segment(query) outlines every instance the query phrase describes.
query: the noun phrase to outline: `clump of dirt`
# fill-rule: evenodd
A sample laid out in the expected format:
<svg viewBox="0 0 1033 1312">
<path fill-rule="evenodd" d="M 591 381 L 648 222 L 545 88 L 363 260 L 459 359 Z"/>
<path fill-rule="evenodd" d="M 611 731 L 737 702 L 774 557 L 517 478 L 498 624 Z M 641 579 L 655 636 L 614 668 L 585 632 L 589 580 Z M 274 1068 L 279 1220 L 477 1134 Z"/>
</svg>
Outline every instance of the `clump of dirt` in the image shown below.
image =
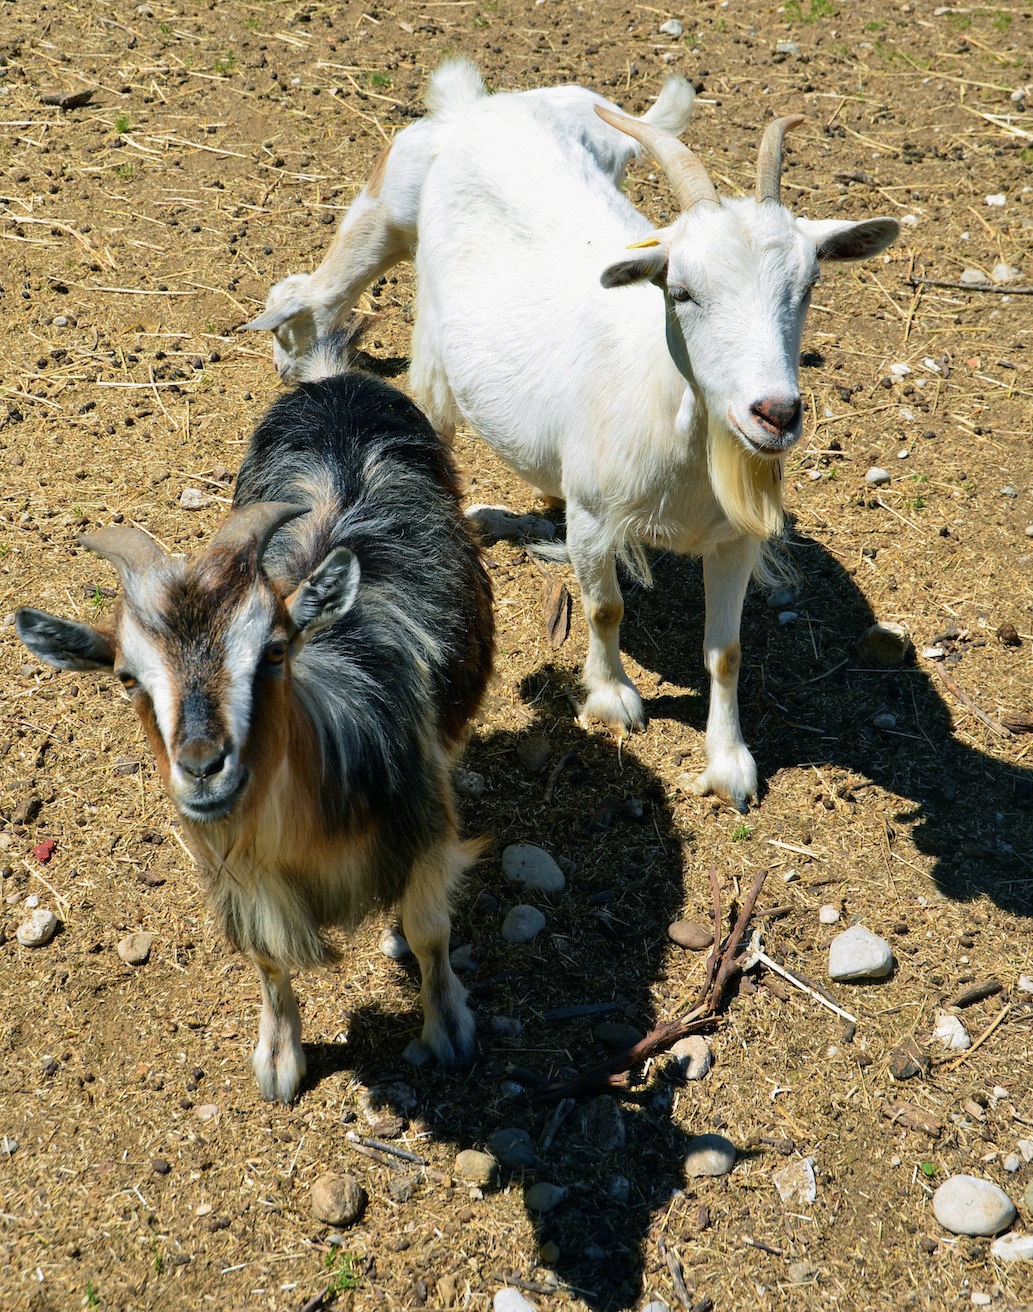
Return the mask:
<svg viewBox="0 0 1033 1312">
<path fill-rule="evenodd" d="M 1030 1047 L 1031 773 L 1021 718 L 1031 713 L 1031 367 L 1033 79 L 1028 11 L 815 0 L 663 10 L 613 4 L 247 5 L 6 5 L 0 49 L 0 326 L 0 613 L 0 862 L 5 912 L 0 950 L 0 1293 L 6 1308 L 162 1309 L 319 1306 L 482 1307 L 511 1279 L 535 1306 L 627 1308 L 655 1295 L 673 1306 L 853 1308 L 877 1299 L 933 1307 L 984 1293 L 1002 1309 L 1033 1300 L 1029 1264 L 1000 1265 L 983 1241 L 949 1237 L 932 1219 L 929 1192 L 952 1172 L 979 1174 L 1003 1186 L 1030 1225 Z M 215 933 L 137 724 L 106 678 L 42 670 L 17 642 L 7 613 L 26 603 L 104 623 L 116 580 L 76 539 L 93 525 L 134 522 L 179 552 L 209 535 L 227 507 L 248 428 L 278 389 L 266 339 L 237 331 L 285 272 L 314 267 L 386 140 L 418 115 L 429 70 L 455 51 L 475 58 L 494 88 L 582 82 L 640 113 L 673 68 L 702 85 L 689 138 L 724 193 L 750 190 L 761 126 L 774 114 L 804 112 L 808 123 L 787 140 L 783 196 L 809 217 L 894 215 L 905 227 L 884 260 L 828 271 L 811 309 L 800 376 L 809 415 L 788 469 L 789 555 L 800 580 L 777 609 L 752 592 L 744 616 L 743 722 L 765 781 L 761 803 L 744 818 L 688 791 L 703 762 L 702 584 L 692 561 L 657 558 L 652 592 L 629 587 L 622 644 L 651 721 L 622 746 L 573 722 L 585 621 L 556 612 L 563 570 L 542 571 L 516 546 L 490 549 L 500 635 L 497 679 L 464 761 L 486 784 L 462 798 L 465 827 L 493 841 L 456 910 L 456 946 L 469 947 L 482 1055 L 466 1080 L 403 1066 L 401 1053 L 420 1025 L 414 977 L 376 950 L 382 925 L 358 935 L 338 970 L 299 981 L 310 1075 L 294 1108 L 262 1104 L 247 1065 L 259 1011 L 256 981 Z M 710 922 L 709 866 L 729 902 L 768 869 L 757 925 L 771 960 L 821 984 L 831 935 L 855 920 L 889 941 L 897 964 L 885 983 L 833 986 L 855 1028 L 766 968 L 744 978 L 711 1042 L 716 1063 L 704 1080 L 679 1088 L 652 1062 L 618 1101 L 587 1102 L 552 1120 L 536 1080 L 563 1078 L 691 1005 L 706 957 L 669 942 L 670 921 Z M 545 846 L 566 870 L 566 890 L 537 899 L 547 926 L 529 945 L 505 943 L 499 929 L 516 896 L 500 871 L 500 849 L 520 840 Z M 413 281 L 403 266 L 370 290 L 369 366 L 404 383 Z M 472 500 L 535 510 L 533 497 L 469 434 L 456 447 Z M 503 1170 L 499 1189 L 470 1187 L 454 1158 L 506 1128 L 529 1132 L 534 1154 Z M 356 1175 L 370 1199 L 361 1221 L 339 1233 L 312 1217 L 309 1189 L 324 1174 Z M 1002 986 L 957 1012 L 977 1045 L 954 1054 L 929 1046 L 936 1013 L 970 983 Z M 741 1150 L 731 1175 L 685 1179 L 685 1143 L 700 1132 L 722 1133 Z M 894 669 L 862 662 L 856 640 L 875 619 L 904 625 L 916 655 Z M 655 165 L 635 166 L 628 194 L 658 223 L 673 205 Z M 782 1203 L 773 1171 L 813 1157 L 817 1202 Z M 34 898 L 61 922 L 50 944 L 30 950 L 15 939 Z M 127 965 L 116 948 L 133 931 L 154 935 L 145 964 Z M 525 1205 L 525 1189 L 542 1181 L 566 1191 L 550 1212 Z M 351 1132 L 423 1159 L 357 1151 Z M 924 1060 L 893 1058 L 914 1042 Z"/>
</svg>

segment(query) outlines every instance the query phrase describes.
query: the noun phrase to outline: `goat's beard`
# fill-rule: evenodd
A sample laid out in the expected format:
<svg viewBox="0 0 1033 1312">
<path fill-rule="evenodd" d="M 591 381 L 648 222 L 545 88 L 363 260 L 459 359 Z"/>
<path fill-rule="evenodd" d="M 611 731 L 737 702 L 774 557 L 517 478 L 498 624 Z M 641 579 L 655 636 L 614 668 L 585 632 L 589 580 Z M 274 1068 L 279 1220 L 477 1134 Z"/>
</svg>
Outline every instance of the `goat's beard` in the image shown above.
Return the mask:
<svg viewBox="0 0 1033 1312">
<path fill-rule="evenodd" d="M 784 455 L 768 458 L 752 454 L 746 450 L 741 440 L 723 423 L 711 417 L 708 426 L 708 461 L 711 484 L 721 509 L 734 528 L 744 535 L 766 540 L 781 533 L 784 521 L 782 494 Z"/>
</svg>

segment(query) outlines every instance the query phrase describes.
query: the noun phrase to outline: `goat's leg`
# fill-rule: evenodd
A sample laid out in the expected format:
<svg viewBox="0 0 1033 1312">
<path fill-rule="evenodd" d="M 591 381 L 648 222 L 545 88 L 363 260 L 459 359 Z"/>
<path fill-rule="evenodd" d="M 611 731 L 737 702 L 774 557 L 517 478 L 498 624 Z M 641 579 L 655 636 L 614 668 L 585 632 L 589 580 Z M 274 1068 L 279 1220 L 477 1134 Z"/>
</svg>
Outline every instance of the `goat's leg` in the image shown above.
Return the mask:
<svg viewBox="0 0 1033 1312">
<path fill-rule="evenodd" d="M 579 583 L 589 632 L 589 646 L 583 676 L 588 695 L 579 719 L 585 727 L 592 718 L 601 721 L 622 735 L 644 727 L 645 715 L 640 695 L 624 671 L 620 656 L 619 635 L 624 606 L 617 578 L 614 544 L 610 535 L 596 517 L 580 505 L 567 500 L 567 549 Z"/>
<path fill-rule="evenodd" d="M 402 932 L 419 964 L 421 976 L 421 999 L 424 1015 L 421 1042 L 447 1070 L 462 1070 L 471 1066 L 475 1055 L 475 1020 L 466 1003 L 466 992 L 456 977 L 449 960 L 450 922 L 448 904 L 449 892 L 456 878 L 469 862 L 470 852 L 452 838 L 432 848 L 415 862 L 408 887 L 400 906 Z"/>
<path fill-rule="evenodd" d="M 693 788 L 698 794 L 717 793 L 742 811 L 746 810 L 748 800 L 755 800 L 757 793 L 756 763 L 743 738 L 739 718 L 737 690 L 741 658 L 740 633 L 742 611 L 746 588 L 759 556 L 760 544 L 755 538 L 741 537 L 715 548 L 703 558 L 706 610 L 704 645 L 704 661 L 711 679 L 710 698 L 706 735 L 707 769 L 694 781 Z"/>
<path fill-rule="evenodd" d="M 301 1043 L 301 1019 L 289 973 L 264 958 L 256 958 L 255 963 L 259 972 L 262 989 L 262 1007 L 258 1043 L 253 1055 L 253 1067 L 262 1096 L 268 1100 L 290 1104 L 297 1095 L 306 1071 L 306 1062 Z"/>
</svg>

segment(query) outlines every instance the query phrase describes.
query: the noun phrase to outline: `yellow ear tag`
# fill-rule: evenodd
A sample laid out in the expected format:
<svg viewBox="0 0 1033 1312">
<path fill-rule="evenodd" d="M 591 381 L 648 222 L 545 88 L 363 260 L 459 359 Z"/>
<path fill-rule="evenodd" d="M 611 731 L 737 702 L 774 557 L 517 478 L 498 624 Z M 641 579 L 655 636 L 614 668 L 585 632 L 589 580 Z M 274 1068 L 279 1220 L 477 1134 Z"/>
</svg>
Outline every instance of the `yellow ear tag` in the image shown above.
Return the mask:
<svg viewBox="0 0 1033 1312">
<path fill-rule="evenodd" d="M 660 246 L 658 238 L 652 237 L 627 246 L 626 249 L 630 250 L 653 247 Z"/>
</svg>

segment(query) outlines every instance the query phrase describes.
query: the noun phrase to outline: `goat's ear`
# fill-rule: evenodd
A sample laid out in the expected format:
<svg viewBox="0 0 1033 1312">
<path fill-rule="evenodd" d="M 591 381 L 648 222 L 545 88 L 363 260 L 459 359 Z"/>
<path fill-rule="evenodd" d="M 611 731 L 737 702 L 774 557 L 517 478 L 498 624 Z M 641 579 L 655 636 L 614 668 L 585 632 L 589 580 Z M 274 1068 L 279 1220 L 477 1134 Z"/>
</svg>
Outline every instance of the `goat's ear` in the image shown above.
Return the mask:
<svg viewBox="0 0 1033 1312">
<path fill-rule="evenodd" d="M 358 560 L 347 547 L 339 547 L 332 550 L 317 568 L 286 600 L 285 605 L 302 643 L 344 616 L 354 604 L 358 590 L 361 572 Z"/>
<path fill-rule="evenodd" d="M 619 260 L 607 267 L 603 272 L 600 279 L 603 287 L 608 288 L 624 286 L 645 281 L 657 282 L 666 278 L 668 260 L 667 249 L 658 243 L 655 245 L 633 250 L 633 254 Z"/>
<path fill-rule="evenodd" d="M 871 258 L 886 249 L 899 236 L 899 224 L 895 219 L 883 218 L 854 222 L 835 220 L 813 220 L 798 218 L 796 222 L 799 230 L 814 242 L 819 260 L 854 260 Z"/>
<path fill-rule="evenodd" d="M 267 330 L 274 330 L 306 309 L 306 304 L 300 297 L 292 297 L 279 305 L 268 308 L 252 320 L 242 325 L 242 330 L 250 331 Z"/>
<path fill-rule="evenodd" d="M 15 625 L 18 636 L 33 654 L 55 668 L 81 670 L 113 667 L 115 651 L 112 636 L 81 622 L 64 619 L 30 608 L 21 608 L 16 612 Z"/>
</svg>

